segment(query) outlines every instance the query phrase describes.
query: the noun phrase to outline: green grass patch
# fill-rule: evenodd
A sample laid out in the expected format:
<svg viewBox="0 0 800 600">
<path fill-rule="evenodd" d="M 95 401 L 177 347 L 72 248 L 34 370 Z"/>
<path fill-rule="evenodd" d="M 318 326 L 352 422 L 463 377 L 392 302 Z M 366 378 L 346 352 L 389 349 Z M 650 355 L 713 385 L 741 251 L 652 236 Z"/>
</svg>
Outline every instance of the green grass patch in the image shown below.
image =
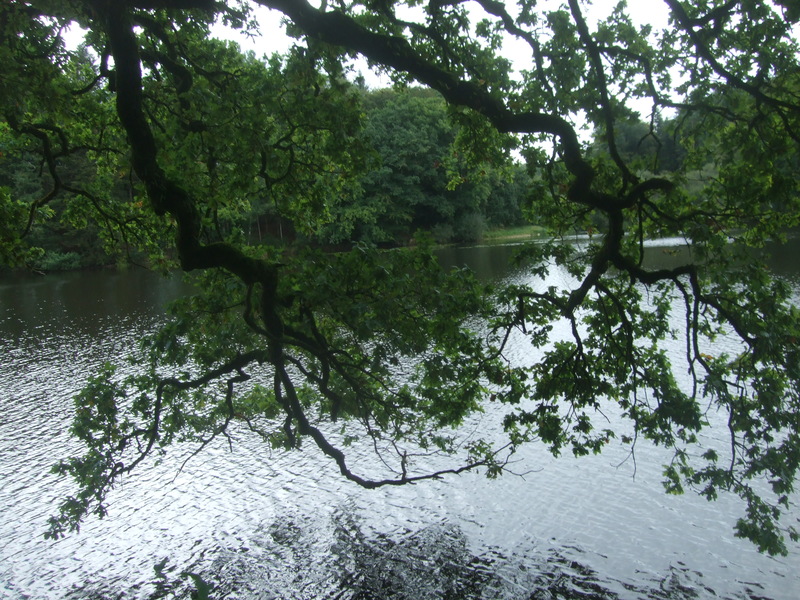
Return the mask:
<svg viewBox="0 0 800 600">
<path fill-rule="evenodd" d="M 483 241 L 488 242 L 493 242 L 507 240 L 524 240 L 544 238 L 548 235 L 544 227 L 533 225 L 516 227 L 495 229 L 484 232 L 483 237 Z"/>
</svg>

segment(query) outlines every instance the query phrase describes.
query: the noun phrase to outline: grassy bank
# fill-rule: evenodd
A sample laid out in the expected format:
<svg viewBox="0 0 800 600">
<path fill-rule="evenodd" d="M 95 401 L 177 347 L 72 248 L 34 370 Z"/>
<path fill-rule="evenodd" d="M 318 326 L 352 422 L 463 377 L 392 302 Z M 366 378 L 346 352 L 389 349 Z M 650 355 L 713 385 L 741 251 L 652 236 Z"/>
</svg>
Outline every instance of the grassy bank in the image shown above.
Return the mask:
<svg viewBox="0 0 800 600">
<path fill-rule="evenodd" d="M 539 239 L 547 235 L 545 228 L 533 225 L 489 230 L 483 234 L 483 242 L 522 241 L 535 239 Z"/>
</svg>

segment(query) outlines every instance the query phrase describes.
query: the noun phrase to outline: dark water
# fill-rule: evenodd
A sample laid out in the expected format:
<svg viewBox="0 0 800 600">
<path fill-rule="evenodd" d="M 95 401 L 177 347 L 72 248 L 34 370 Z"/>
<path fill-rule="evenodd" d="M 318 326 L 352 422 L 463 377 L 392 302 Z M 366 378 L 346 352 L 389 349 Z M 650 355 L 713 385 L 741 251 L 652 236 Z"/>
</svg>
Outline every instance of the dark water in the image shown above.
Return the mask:
<svg viewBox="0 0 800 600">
<path fill-rule="evenodd" d="M 800 596 L 800 546 L 787 558 L 774 559 L 758 554 L 750 544 L 734 538 L 731 529 L 743 506 L 727 496 L 712 504 L 696 496 L 670 497 L 661 492 L 661 464 L 669 458 L 658 448 L 639 446 L 635 470 L 624 446 L 612 444 L 600 457 L 554 459 L 534 445 L 520 451 L 519 476 L 505 476 L 493 482 L 476 473 L 397 489 L 365 491 L 343 480 L 331 463 L 309 447 L 301 452 L 274 452 L 244 430 L 234 431 L 233 451 L 221 442 L 178 471 L 189 448 L 177 447 L 162 463 L 145 466 L 112 494 L 109 518 L 87 521 L 80 533 L 55 542 L 42 539 L 48 517 L 71 485 L 47 473 L 49 465 L 76 449 L 67 435 L 72 397 L 99 363 L 127 356 L 140 336 L 159 322 L 163 302 L 184 290 L 179 281 L 163 281 L 145 273 L 82 273 L 0 282 L 0 594 L 0 598 L 188 598 L 191 571 L 214 585 L 213 598 L 358 599 L 672 599 L 709 598 L 795 600 Z M 450 263 L 469 262 L 485 276 L 502 273 L 510 247 L 450 250 Z M 781 266 L 781 273 L 796 282 L 800 266 L 790 261 Z M 671 260 L 674 255 L 655 247 L 652 260 Z M 554 272 L 552 285 L 569 283 L 565 275 Z"/>
</svg>

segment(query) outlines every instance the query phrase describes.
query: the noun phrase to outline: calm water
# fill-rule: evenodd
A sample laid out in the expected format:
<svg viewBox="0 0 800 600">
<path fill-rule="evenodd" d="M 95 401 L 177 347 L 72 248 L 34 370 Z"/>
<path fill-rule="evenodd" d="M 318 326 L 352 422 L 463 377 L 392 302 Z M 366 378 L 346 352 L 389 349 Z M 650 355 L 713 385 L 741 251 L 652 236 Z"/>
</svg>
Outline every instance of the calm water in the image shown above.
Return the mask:
<svg viewBox="0 0 800 600">
<path fill-rule="evenodd" d="M 534 445 L 519 452 L 521 477 L 507 476 L 493 482 L 476 473 L 397 489 L 366 491 L 344 481 L 329 462 L 308 446 L 301 452 L 273 452 L 244 430 L 235 431 L 233 451 L 221 443 L 177 472 L 188 448 L 177 448 L 161 464 L 144 467 L 112 494 L 109 518 L 87 521 L 80 533 L 55 542 L 42 539 L 48 517 L 71 485 L 47 473 L 50 464 L 76 450 L 67 435 L 73 396 L 99 362 L 126 357 L 139 337 L 162 319 L 161 304 L 184 290 L 179 281 L 162 281 L 146 273 L 81 273 L 0 282 L 0 590 L 0 598 L 19 599 L 185 597 L 189 580 L 180 573 L 195 572 L 217 586 L 212 598 L 269 599 L 459 599 L 636 598 L 669 599 L 710 598 L 796 600 L 800 595 L 800 546 L 787 558 L 772 559 L 757 553 L 750 544 L 733 538 L 731 527 L 743 508 L 733 497 L 710 503 L 694 496 L 668 497 L 661 490 L 661 463 L 668 458 L 659 449 L 639 446 L 635 474 L 625 446 L 612 444 L 605 456 L 555 460 Z M 470 263 L 486 277 L 502 273 L 510 248 L 452 249 L 445 260 L 453 264 Z M 793 251 L 776 270 L 797 283 L 800 269 Z M 653 247 L 652 261 L 672 261 L 674 256 Z M 556 272 L 552 284 L 567 281 Z"/>
</svg>

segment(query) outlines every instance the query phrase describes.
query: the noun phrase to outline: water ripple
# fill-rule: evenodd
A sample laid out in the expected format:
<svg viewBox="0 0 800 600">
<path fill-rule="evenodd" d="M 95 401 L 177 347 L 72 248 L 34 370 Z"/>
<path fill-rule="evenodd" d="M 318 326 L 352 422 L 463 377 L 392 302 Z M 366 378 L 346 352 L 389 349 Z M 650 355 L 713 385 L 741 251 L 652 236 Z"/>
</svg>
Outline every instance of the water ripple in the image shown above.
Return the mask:
<svg viewBox="0 0 800 600">
<path fill-rule="evenodd" d="M 73 398 L 93 369 L 106 360 L 119 361 L 160 317 L 140 307 L 131 312 L 76 320 L 73 316 L 8 327 L 0 343 L 0 398 L 3 413 L 0 428 L 0 599 L 85 600 L 183 598 L 192 586 L 185 572 L 199 574 L 214 586 L 216 599 L 438 599 L 547 600 L 551 599 L 622 600 L 753 599 L 796 600 L 800 582 L 800 558 L 772 559 L 758 554 L 748 543 L 732 538 L 731 526 L 743 507 L 729 496 L 710 504 L 696 496 L 668 497 L 660 490 L 662 449 L 640 446 L 635 479 L 625 445 L 611 445 L 604 455 L 578 460 L 554 459 L 533 444 L 519 452 L 529 474 L 490 482 L 476 473 L 392 490 L 363 490 L 341 479 L 332 462 L 307 447 L 303 452 L 273 451 L 244 427 L 233 427 L 234 449 L 220 442 L 179 469 L 191 446 L 175 447 L 162 463 L 146 465 L 110 494 L 111 517 L 87 522 L 80 533 L 55 542 L 42 539 L 47 520 L 72 485 L 48 473 L 49 464 L 79 450 L 68 435 Z M 488 414 L 473 426 L 488 427 L 497 415 Z M 1 328 L 13 320 L 0 309 Z M 38 284 L 38 296 L 55 298 Z"/>
</svg>

